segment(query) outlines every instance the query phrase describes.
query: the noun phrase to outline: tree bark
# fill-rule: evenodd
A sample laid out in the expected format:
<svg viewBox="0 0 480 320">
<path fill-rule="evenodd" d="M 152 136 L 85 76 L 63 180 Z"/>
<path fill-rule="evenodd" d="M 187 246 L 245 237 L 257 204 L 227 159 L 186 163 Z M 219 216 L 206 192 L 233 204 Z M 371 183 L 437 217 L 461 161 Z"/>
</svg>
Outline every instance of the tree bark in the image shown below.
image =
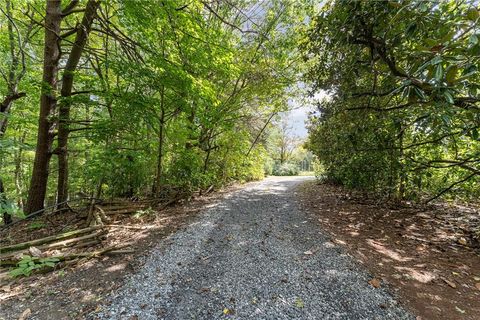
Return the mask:
<svg viewBox="0 0 480 320">
<path fill-rule="evenodd" d="M 23 190 L 23 171 L 22 167 L 23 153 L 23 149 L 19 148 L 17 152 L 15 154 L 15 184 L 17 201 L 17 205 L 23 210 L 23 200 L 22 196 Z M 26 133 L 25 131 L 20 139 L 20 144 L 24 144 L 26 137 Z"/>
<path fill-rule="evenodd" d="M 89 35 L 96 12 L 100 4 L 98 0 L 89 0 L 86 6 L 84 15 L 81 23 L 78 29 L 74 43 L 66 64 L 65 70 L 62 77 L 61 100 L 59 104 L 58 134 L 57 141 L 58 145 L 57 149 L 59 170 L 58 168 L 57 195 L 57 203 L 63 203 L 60 207 L 65 206 L 68 199 L 68 179 L 69 175 L 68 162 L 68 140 L 70 131 L 69 127 L 71 103 L 70 99 L 73 86 L 74 74 L 79 62 Z"/>
<path fill-rule="evenodd" d="M 46 2 L 45 31 L 44 61 L 43 66 L 43 82 L 40 103 L 40 110 L 38 126 L 36 150 L 35 155 L 32 175 L 25 212 L 29 214 L 43 209 L 47 186 L 49 171 L 49 162 L 52 153 L 51 150 L 54 134 L 53 132 L 55 123 L 50 118 L 55 110 L 57 103 L 56 93 L 57 87 L 58 64 L 60 57 L 60 28 L 62 19 L 61 6 L 61 0 L 50 0 Z"/>
<path fill-rule="evenodd" d="M 0 208 L 1 206 L 6 204 L 6 197 L 2 179 L 0 178 Z M 2 213 L 3 217 L 3 221 L 5 225 L 10 224 L 12 221 L 12 216 L 5 211 L 3 212 Z"/>
<path fill-rule="evenodd" d="M 156 195 L 160 195 L 162 183 L 163 159 L 164 132 L 165 118 L 165 108 L 164 103 L 165 89 L 163 85 L 161 88 L 160 112 L 159 123 L 158 144 L 159 142 L 158 149 L 157 167 L 156 188 Z"/>
</svg>

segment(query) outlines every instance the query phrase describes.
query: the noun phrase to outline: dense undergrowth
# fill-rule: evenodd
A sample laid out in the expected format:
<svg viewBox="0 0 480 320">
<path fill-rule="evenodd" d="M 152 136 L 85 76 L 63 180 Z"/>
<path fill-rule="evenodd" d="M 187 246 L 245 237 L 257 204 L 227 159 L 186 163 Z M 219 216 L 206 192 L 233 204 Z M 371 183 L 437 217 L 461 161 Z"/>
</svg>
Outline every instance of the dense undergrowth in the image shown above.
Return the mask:
<svg viewBox="0 0 480 320">
<path fill-rule="evenodd" d="M 397 198 L 432 200 L 441 196 L 450 198 L 477 199 L 480 195 L 480 141 L 479 72 L 480 46 L 479 13 L 476 1 L 360 1 L 340 0 L 326 3 L 316 17 L 305 41 L 304 52 L 309 65 L 308 78 L 312 87 L 312 93 L 323 91 L 329 96 L 318 104 L 317 112 L 310 118 L 308 146 L 318 157 L 325 171 L 324 178 L 352 188 L 370 191 Z"/>
</svg>

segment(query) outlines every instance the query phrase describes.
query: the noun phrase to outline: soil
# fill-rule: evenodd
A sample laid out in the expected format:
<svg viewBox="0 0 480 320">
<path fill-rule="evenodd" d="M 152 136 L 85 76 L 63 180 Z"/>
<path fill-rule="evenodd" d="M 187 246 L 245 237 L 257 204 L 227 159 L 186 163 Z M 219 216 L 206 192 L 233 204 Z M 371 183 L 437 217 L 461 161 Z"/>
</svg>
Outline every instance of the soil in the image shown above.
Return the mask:
<svg viewBox="0 0 480 320">
<path fill-rule="evenodd" d="M 310 214 L 314 215 L 321 228 L 329 232 L 334 242 L 343 245 L 347 251 L 373 273 L 378 281 L 377 285 L 387 286 L 396 291 L 403 301 L 419 319 L 480 319 L 480 255 L 477 239 L 473 237 L 472 228 L 480 226 L 480 215 L 478 209 L 443 203 L 426 206 L 416 205 L 409 203 L 391 203 L 363 194 L 351 192 L 341 187 L 308 181 L 299 188 L 302 205 Z"/>
<path fill-rule="evenodd" d="M 0 319 L 77 319 L 94 310 L 101 300 L 111 291 L 121 286 L 127 275 L 132 273 L 142 266 L 143 257 L 148 255 L 152 247 L 161 240 L 180 229 L 184 228 L 195 215 L 239 186 L 231 186 L 221 191 L 197 197 L 191 201 L 178 204 L 159 211 L 154 210 L 140 217 L 126 214 L 114 215 L 111 224 L 126 226 L 127 228 L 111 228 L 108 233 L 107 239 L 99 245 L 88 248 L 84 251 L 91 251 L 114 244 L 131 243 L 135 251 L 127 254 L 104 256 L 79 262 L 74 265 L 44 274 L 36 274 L 26 278 L 8 279 L 0 281 Z M 40 217 L 33 220 L 23 221 L 0 231 L 0 245 L 4 245 L 26 241 L 80 228 L 85 221 L 79 218 L 77 214 L 71 212 L 50 216 Z"/>
</svg>

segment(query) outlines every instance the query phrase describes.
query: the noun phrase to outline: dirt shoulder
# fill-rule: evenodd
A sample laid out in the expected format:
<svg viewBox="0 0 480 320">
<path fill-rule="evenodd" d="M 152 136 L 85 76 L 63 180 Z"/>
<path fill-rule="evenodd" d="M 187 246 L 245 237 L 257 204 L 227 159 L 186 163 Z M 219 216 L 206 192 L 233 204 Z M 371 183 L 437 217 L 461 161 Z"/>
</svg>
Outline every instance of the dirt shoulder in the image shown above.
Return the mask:
<svg viewBox="0 0 480 320">
<path fill-rule="evenodd" d="M 0 286 L 0 319 L 20 319 L 23 313 L 24 319 L 34 318 L 39 319 L 78 319 L 96 308 L 99 303 L 109 292 L 122 285 L 125 277 L 139 268 L 144 262 L 144 258 L 159 241 L 187 225 L 199 212 L 220 200 L 227 194 L 239 188 L 241 186 L 231 186 L 221 191 L 198 197 L 189 202 L 170 207 L 163 210 L 140 217 L 132 215 L 119 215 L 115 217 L 111 224 L 121 225 L 126 228 L 114 228 L 109 231 L 103 246 L 126 242 L 132 243 L 135 252 L 120 255 L 102 256 L 98 258 L 85 260 L 72 266 L 41 275 L 35 275 L 25 278 L 3 281 Z M 29 240 L 33 236 L 45 236 L 41 231 L 29 232 L 28 227 L 32 222 L 18 223 L 7 231 L 2 231 L 2 237 L 8 237 L 8 242 L 16 243 L 22 241 Z M 62 229 L 66 226 L 75 226 L 76 220 L 68 215 L 64 215 L 53 221 L 35 221 L 36 224 L 47 224 L 52 223 Z M 99 248 L 89 248 L 94 250 Z"/>
<path fill-rule="evenodd" d="M 424 207 L 417 207 L 410 205 L 380 204 L 378 199 L 369 198 L 363 195 L 351 193 L 339 187 L 321 184 L 311 181 L 303 184 L 299 189 L 299 195 L 302 205 L 315 219 L 323 229 L 330 233 L 335 242 L 341 245 L 381 281 L 381 285 L 387 285 L 397 292 L 403 302 L 421 319 L 478 319 L 480 314 L 480 251 L 469 237 L 468 226 L 480 222 L 480 216 L 478 211 L 466 208 L 443 205 Z"/>
</svg>

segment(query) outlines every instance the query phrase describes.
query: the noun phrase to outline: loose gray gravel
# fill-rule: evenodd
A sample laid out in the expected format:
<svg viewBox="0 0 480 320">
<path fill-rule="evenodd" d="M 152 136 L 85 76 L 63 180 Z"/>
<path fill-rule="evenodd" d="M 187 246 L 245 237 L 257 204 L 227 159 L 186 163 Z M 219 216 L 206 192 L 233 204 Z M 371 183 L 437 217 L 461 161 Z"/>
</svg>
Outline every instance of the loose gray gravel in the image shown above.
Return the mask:
<svg viewBox="0 0 480 320">
<path fill-rule="evenodd" d="M 89 319 L 355 319 L 416 319 L 413 315 L 404 310 L 384 287 L 374 288 L 367 283 L 372 277 L 342 249 L 329 241 L 329 237 L 319 229 L 318 225 L 308 220 L 313 218 L 300 210 L 295 197 L 295 186 L 309 178 L 292 177 L 288 178 L 271 178 L 252 184 L 232 194 L 199 216 L 195 222 L 161 242 L 146 259 L 142 268 L 128 279 L 125 285 L 112 294 L 95 314 L 90 314 Z"/>
</svg>

